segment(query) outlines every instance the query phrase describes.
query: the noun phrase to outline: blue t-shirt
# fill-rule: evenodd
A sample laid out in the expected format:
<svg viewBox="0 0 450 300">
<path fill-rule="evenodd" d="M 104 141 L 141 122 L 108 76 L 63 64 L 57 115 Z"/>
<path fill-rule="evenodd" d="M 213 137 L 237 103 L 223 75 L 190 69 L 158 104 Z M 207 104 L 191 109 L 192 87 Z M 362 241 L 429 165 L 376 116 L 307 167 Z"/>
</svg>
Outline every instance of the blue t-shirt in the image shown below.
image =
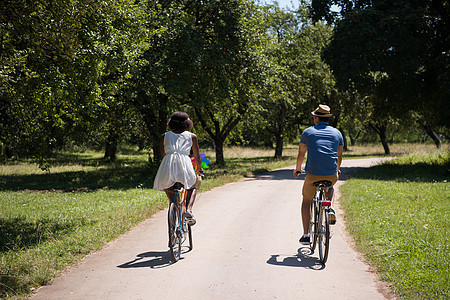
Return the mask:
<svg viewBox="0 0 450 300">
<path fill-rule="evenodd" d="M 337 167 L 338 155 L 337 157 L 338 147 L 344 144 L 342 134 L 336 129 L 324 122 L 320 122 L 319 124 L 308 128 L 302 133 L 300 142 L 306 144 L 307 148 L 307 158 L 305 170 L 308 174 L 323 176 L 337 174 Z"/>
</svg>

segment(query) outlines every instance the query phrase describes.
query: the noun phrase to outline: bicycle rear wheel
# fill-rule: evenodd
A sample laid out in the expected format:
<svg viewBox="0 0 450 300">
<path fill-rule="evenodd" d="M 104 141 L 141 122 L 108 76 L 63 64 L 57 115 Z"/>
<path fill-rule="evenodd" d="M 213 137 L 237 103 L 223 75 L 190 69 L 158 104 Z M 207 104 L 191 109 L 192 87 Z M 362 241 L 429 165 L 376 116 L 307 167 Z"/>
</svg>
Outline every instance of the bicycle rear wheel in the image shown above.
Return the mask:
<svg viewBox="0 0 450 300">
<path fill-rule="evenodd" d="M 168 216 L 169 239 L 169 246 L 173 262 L 177 262 L 180 258 L 181 252 L 181 246 L 182 242 L 181 239 L 181 227 L 178 207 L 172 202 L 169 207 Z"/>
<path fill-rule="evenodd" d="M 320 208 L 319 225 L 318 239 L 319 247 L 319 257 L 322 264 L 325 264 L 327 260 L 329 251 L 330 234 L 329 225 L 329 219 L 328 214 L 325 209 L 326 208 Z"/>
<path fill-rule="evenodd" d="M 318 220 L 318 213 L 317 200 L 316 202 L 314 198 L 311 203 L 310 224 L 309 223 L 310 243 L 310 250 L 313 251 L 315 250 L 317 240 Z"/>
</svg>

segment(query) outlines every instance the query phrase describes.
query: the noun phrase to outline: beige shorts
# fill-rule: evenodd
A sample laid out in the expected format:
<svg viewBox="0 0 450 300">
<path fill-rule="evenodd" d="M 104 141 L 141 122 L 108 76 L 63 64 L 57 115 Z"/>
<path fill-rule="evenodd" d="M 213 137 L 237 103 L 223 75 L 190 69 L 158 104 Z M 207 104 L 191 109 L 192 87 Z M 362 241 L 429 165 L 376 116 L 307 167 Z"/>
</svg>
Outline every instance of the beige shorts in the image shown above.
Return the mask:
<svg viewBox="0 0 450 300">
<path fill-rule="evenodd" d="M 313 198 L 316 192 L 316 188 L 313 184 L 314 182 L 323 180 L 327 180 L 332 182 L 332 186 L 337 182 L 338 178 L 338 174 L 324 176 L 308 174 L 308 172 L 305 177 L 305 181 L 304 181 L 302 193 L 304 198 L 309 200 Z"/>
</svg>

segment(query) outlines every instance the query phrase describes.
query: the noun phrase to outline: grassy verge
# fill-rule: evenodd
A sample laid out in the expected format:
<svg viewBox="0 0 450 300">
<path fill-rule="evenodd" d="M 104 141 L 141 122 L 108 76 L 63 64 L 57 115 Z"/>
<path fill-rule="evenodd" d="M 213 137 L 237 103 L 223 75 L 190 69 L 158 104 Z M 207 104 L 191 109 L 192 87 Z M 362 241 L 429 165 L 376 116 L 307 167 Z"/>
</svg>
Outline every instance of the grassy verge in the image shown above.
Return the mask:
<svg viewBox="0 0 450 300">
<path fill-rule="evenodd" d="M 366 254 L 369 261 L 375 265 L 380 274 L 381 279 L 391 283 L 395 293 L 405 299 L 450 299 L 449 286 L 450 278 L 449 274 L 450 250 L 448 233 L 450 229 L 450 187 L 448 182 L 450 167 L 450 156 L 448 150 L 426 154 L 422 153 L 400 158 L 360 172 L 341 188 L 342 194 L 341 201 L 345 211 L 349 230 L 356 240 L 358 249 Z"/>
<path fill-rule="evenodd" d="M 51 161 L 52 167 L 49 172 L 44 172 L 35 165 L 26 161 L 14 162 L 0 166 L 0 298 L 11 296 L 21 297 L 40 285 L 47 284 L 60 271 L 77 262 L 86 254 L 101 248 L 109 241 L 113 240 L 167 205 L 165 194 L 151 189 L 156 169 L 147 164 L 147 154 L 128 150 L 121 153 L 115 163 L 107 163 L 102 158 L 102 154 L 93 152 L 77 153 L 61 153 Z M 232 147 L 225 150 L 227 167 L 217 167 L 212 162 L 201 188 L 207 190 L 255 174 L 277 168 L 295 164 L 297 145 L 285 147 L 284 159 L 273 159 L 274 150 Z M 382 147 L 378 146 L 355 147 L 343 156 L 352 158 L 376 156 L 382 155 Z M 392 146 L 392 153 L 401 153 L 400 146 Z M 411 152 L 417 149 L 418 145 L 410 145 L 405 148 Z M 205 151 L 208 158 L 214 158 L 213 151 Z"/>
</svg>

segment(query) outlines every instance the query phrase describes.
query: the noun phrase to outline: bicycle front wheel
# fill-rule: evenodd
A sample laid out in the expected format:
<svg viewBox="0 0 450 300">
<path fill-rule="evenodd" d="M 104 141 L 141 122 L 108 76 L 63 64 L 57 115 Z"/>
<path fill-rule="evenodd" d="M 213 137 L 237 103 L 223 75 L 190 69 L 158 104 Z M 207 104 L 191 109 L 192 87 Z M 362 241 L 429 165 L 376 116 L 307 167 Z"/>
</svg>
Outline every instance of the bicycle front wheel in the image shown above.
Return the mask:
<svg viewBox="0 0 450 300">
<path fill-rule="evenodd" d="M 309 226 L 310 240 L 310 250 L 314 252 L 316 245 L 317 241 L 318 221 L 318 213 L 317 200 L 316 202 L 314 198 L 311 203 L 310 222 Z"/>
<path fill-rule="evenodd" d="M 169 246 L 173 262 L 177 262 L 180 258 L 181 252 L 181 243 L 182 245 L 181 236 L 181 227 L 178 207 L 172 202 L 169 207 L 168 216 L 169 240 Z"/>
<path fill-rule="evenodd" d="M 328 214 L 324 208 L 320 208 L 319 225 L 318 239 L 319 247 L 319 257 L 322 264 L 325 264 L 327 260 L 329 251 L 330 236 L 329 223 L 329 219 Z"/>
</svg>

